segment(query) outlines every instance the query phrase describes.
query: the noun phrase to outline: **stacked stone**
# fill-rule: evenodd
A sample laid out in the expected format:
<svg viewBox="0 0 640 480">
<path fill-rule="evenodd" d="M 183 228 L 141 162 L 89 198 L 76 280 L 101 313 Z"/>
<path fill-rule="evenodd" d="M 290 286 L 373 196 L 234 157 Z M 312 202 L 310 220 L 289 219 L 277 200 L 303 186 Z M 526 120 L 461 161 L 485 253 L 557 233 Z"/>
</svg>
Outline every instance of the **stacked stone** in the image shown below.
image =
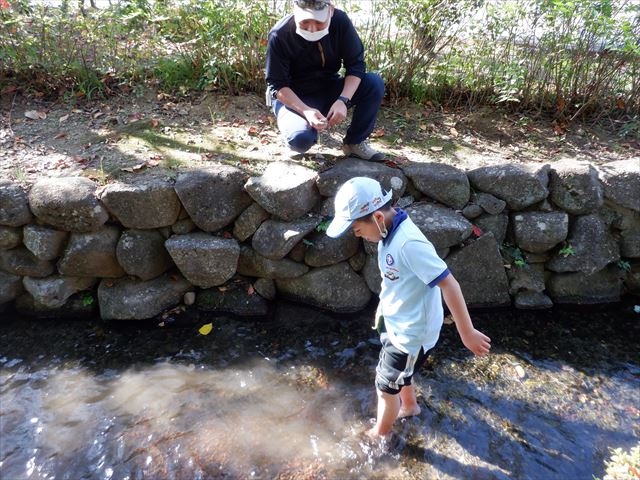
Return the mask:
<svg viewBox="0 0 640 480">
<path fill-rule="evenodd" d="M 378 179 L 436 247 L 460 283 L 470 307 L 514 305 L 518 308 L 547 308 L 556 303 L 602 303 L 619 301 L 624 292 L 640 295 L 640 161 L 613 162 L 597 168 L 587 163 L 568 160 L 547 164 L 505 164 L 485 166 L 467 172 L 442 163 L 414 163 L 398 168 L 349 158 L 321 173 L 291 162 L 272 162 L 260 176 L 250 177 L 237 168 L 224 165 L 180 173 L 175 180 L 136 177 L 135 183 L 116 182 L 100 187 L 85 177 L 43 178 L 27 189 L 8 181 L 0 181 L 0 308 L 12 304 L 27 314 L 59 316 L 67 312 L 73 316 L 97 308 L 104 319 L 149 319 L 194 297 L 200 309 L 247 315 L 265 315 L 274 299 L 286 298 L 345 314 L 363 309 L 380 289 L 380 275 L 376 262 L 376 245 L 359 240 L 350 233 L 336 240 L 325 236 L 322 228 L 333 214 L 333 197 L 342 183 L 355 175 Z"/>
</svg>

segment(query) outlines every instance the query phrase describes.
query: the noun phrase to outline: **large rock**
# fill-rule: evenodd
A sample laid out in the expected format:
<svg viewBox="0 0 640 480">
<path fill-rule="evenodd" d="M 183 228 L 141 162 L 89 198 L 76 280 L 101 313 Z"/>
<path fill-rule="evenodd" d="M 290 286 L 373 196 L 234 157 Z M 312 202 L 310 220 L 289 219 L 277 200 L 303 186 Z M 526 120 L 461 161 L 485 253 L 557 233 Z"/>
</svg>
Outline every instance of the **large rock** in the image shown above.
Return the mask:
<svg viewBox="0 0 640 480">
<path fill-rule="evenodd" d="M 335 195 L 342 184 L 351 178 L 359 176 L 372 178 L 380 182 L 382 186 L 385 190 L 393 192 L 393 199 L 396 200 L 403 195 L 408 182 L 407 178 L 400 170 L 392 168 L 380 163 L 359 160 L 348 158 L 337 163 L 336 166 L 319 174 L 317 184 L 320 194 L 326 197 L 331 197 Z"/>
<path fill-rule="evenodd" d="M 446 263 L 456 279 L 460 284 L 467 305 L 480 307 L 493 306 L 503 306 L 510 305 L 509 284 L 498 245 L 492 234 L 487 233 L 460 250 L 450 254 L 446 259 Z"/>
<path fill-rule="evenodd" d="M 354 272 L 346 261 L 329 267 L 317 268 L 302 276 L 290 279 L 280 279 L 276 280 L 277 289 L 279 294 L 289 299 L 339 313 L 350 313 L 362 310 L 368 303 L 371 297 L 371 292 L 362 278 Z"/>
<path fill-rule="evenodd" d="M 38 304 L 53 309 L 62 307 L 72 295 L 80 291 L 91 288 L 95 282 L 95 278 L 85 277 L 64 277 L 55 275 L 47 278 L 36 278 L 24 277 L 23 282 L 24 286 Z"/>
<path fill-rule="evenodd" d="M 0 180 L 0 225 L 12 227 L 18 227 L 29 223 L 32 219 L 32 215 L 29 209 L 27 194 L 20 186 L 7 180 Z"/>
<path fill-rule="evenodd" d="M 321 198 L 316 185 L 317 173 L 311 169 L 289 162 L 274 162 L 269 164 L 261 176 L 250 178 L 245 185 L 245 189 L 253 199 L 269 213 L 285 221 L 292 221 L 309 212 Z"/>
<path fill-rule="evenodd" d="M 581 273 L 563 273 L 551 275 L 547 281 L 547 292 L 555 304 L 593 304 L 615 302 L 620 301 L 622 290 L 622 281 L 620 277 L 620 273 L 616 267 L 611 267 L 591 274 Z"/>
<path fill-rule="evenodd" d="M 292 222 L 286 222 L 275 220 L 268 220 L 262 223 L 252 238 L 252 246 L 255 251 L 266 258 L 277 260 L 286 256 L 293 248 L 297 244 L 309 233 L 315 229 L 321 222 L 321 217 L 309 215 Z"/>
<path fill-rule="evenodd" d="M 552 202 L 566 212 L 576 215 L 581 215 L 593 212 L 603 205 L 603 189 L 598 177 L 598 171 L 588 163 L 571 159 L 555 162 L 551 167 L 550 176 L 550 198 Z"/>
<path fill-rule="evenodd" d="M 640 228 L 636 227 L 628 230 L 623 230 L 620 234 L 620 253 L 622 257 L 627 258 L 640 258 Z"/>
<path fill-rule="evenodd" d="M 166 274 L 149 281 L 136 280 L 128 277 L 116 280 L 103 280 L 98 287 L 98 295 L 101 318 L 107 320 L 111 319 L 118 320 L 141 319 L 153 318 L 169 308 L 178 305 L 186 292 L 191 289 L 191 285 L 182 277 L 176 274 L 170 275 Z"/>
<path fill-rule="evenodd" d="M 568 246 L 572 248 L 572 253 L 568 254 L 558 251 L 546 265 L 547 269 L 556 272 L 581 272 L 587 274 L 592 274 L 602 269 L 610 263 L 620 260 L 619 248 L 616 240 L 611 233 L 603 219 L 597 214 L 582 216 L 576 218 L 567 241 Z"/>
<path fill-rule="evenodd" d="M 107 226 L 96 232 L 88 233 L 72 233 L 62 257 L 58 263 L 58 270 L 63 276 L 82 277 L 117 278 L 126 274 L 117 260 L 116 251 L 117 245 L 120 235 L 120 230 L 114 226 Z"/>
<path fill-rule="evenodd" d="M 307 237 L 306 250 L 304 260 L 307 265 L 314 267 L 318 267 L 336 264 L 348 259 L 352 256 L 356 254 L 361 243 L 359 239 L 350 231 L 337 238 L 332 238 L 328 236 L 323 232 L 313 232 Z"/>
<path fill-rule="evenodd" d="M 506 207 L 506 203 L 504 200 L 500 199 L 493 195 L 486 193 L 480 192 L 472 194 L 471 201 L 482 208 L 485 212 L 491 215 L 498 215 L 503 212 Z"/>
<path fill-rule="evenodd" d="M 66 319 L 74 320 L 85 319 L 95 319 L 97 312 L 97 304 L 92 295 L 85 292 L 72 295 L 62 306 L 54 308 L 39 303 L 32 295 L 25 293 L 17 297 L 15 301 L 15 308 L 18 313 L 25 316 L 43 319 L 53 319 L 57 320 Z"/>
<path fill-rule="evenodd" d="M 59 257 L 62 252 L 69 233 L 62 231 L 35 225 L 26 225 L 23 229 L 23 242 L 26 248 L 32 252 L 36 257 L 42 260 L 53 260 Z"/>
<path fill-rule="evenodd" d="M 364 278 L 367 285 L 371 291 L 377 295 L 379 295 L 381 291 L 382 278 L 376 256 L 370 255 L 366 255 L 366 260 L 363 268 L 361 272 Z"/>
<path fill-rule="evenodd" d="M 230 224 L 252 201 L 250 196 L 245 192 L 244 187 L 246 176 L 242 171 L 234 167 L 223 165 L 219 165 L 206 169 L 188 171 L 180 174 L 175 184 L 175 190 L 189 216 L 200 229 L 209 232 L 220 230 Z"/>
<path fill-rule="evenodd" d="M 164 244 L 165 240 L 164 236 L 157 230 L 127 230 L 121 235 L 116 248 L 116 255 L 119 263 L 127 274 L 138 277 L 142 280 L 149 280 L 158 276 L 167 271 L 173 264 L 171 257 L 167 251 Z"/>
<path fill-rule="evenodd" d="M 3 272 L 0 269 L 0 305 L 10 302 L 17 298 L 24 290 L 21 276 Z"/>
<path fill-rule="evenodd" d="M 159 179 L 138 179 L 133 185 L 120 182 L 109 184 L 100 192 L 99 197 L 107 208 L 118 220 L 125 227 L 131 229 L 153 229 L 172 225 L 177 219 L 181 209 L 180 201 L 172 185 Z"/>
<path fill-rule="evenodd" d="M 405 211 L 436 249 L 444 249 L 451 246 L 459 244 L 471 235 L 472 231 L 472 225 L 464 216 L 449 208 L 436 204 L 423 202 L 419 202 L 408 207 Z"/>
<path fill-rule="evenodd" d="M 512 215 L 512 223 L 515 239 L 517 246 L 527 251 L 535 253 L 541 253 L 551 249 L 566 239 L 568 234 L 569 226 L 569 218 L 567 214 L 563 212 L 523 212 Z"/>
<path fill-rule="evenodd" d="M 22 237 L 23 229 L 12 227 L 0 226 L 0 250 L 8 250 L 13 249 L 21 245 L 22 241 Z"/>
<path fill-rule="evenodd" d="M 640 159 L 636 157 L 630 159 L 608 163 L 599 167 L 600 178 L 604 186 L 604 196 L 617 204 L 635 211 L 640 212 Z"/>
<path fill-rule="evenodd" d="M 221 285 L 231 278 L 236 272 L 240 250 L 237 240 L 217 237 L 201 232 L 182 235 L 174 235 L 165 241 L 165 246 L 178 268 L 187 280 L 194 285 L 205 288 Z"/>
<path fill-rule="evenodd" d="M 292 278 L 300 276 L 308 272 L 310 267 L 287 258 L 276 260 L 267 258 L 257 253 L 251 248 L 247 246 L 241 246 L 237 269 L 238 273 L 245 276 L 271 279 L 284 278 Z"/>
<path fill-rule="evenodd" d="M 423 194 L 445 205 L 455 209 L 462 209 L 468 202 L 470 198 L 470 187 L 468 178 L 465 172 L 453 166 L 445 164 L 432 162 L 426 162 L 424 163 L 414 163 L 409 166 L 401 168 L 405 175 L 411 179 L 415 187 Z"/>
<path fill-rule="evenodd" d="M 543 200 L 547 197 L 548 193 L 547 187 L 548 183 L 548 166 L 541 168 L 537 165 L 523 165 L 501 164 L 481 167 L 470 171 L 467 174 L 473 188 L 493 195 L 505 201 L 511 210 L 522 210 Z"/>
<path fill-rule="evenodd" d="M 484 233 L 492 233 L 498 244 L 502 245 L 505 239 L 509 223 L 509 219 L 507 214 L 502 213 L 495 215 L 484 214 L 474 219 L 473 223 Z"/>
<path fill-rule="evenodd" d="M 96 186 L 89 178 L 79 177 L 67 177 L 65 178 L 43 178 L 38 180 L 31 189 L 28 197 L 32 212 L 39 220 L 59 230 L 74 232 L 91 232 L 99 230 L 108 219 L 108 212 L 96 196 Z"/>
<path fill-rule="evenodd" d="M 523 291 L 515 294 L 514 299 L 514 307 L 518 309 L 547 309 L 553 306 L 552 300 L 545 294 L 541 292 L 531 291 Z"/>
<path fill-rule="evenodd" d="M 640 260 L 633 260 L 629 262 L 630 266 L 629 270 L 625 276 L 624 281 L 624 285 L 628 293 L 636 296 L 640 296 Z M 2 291 L 0 288 L 0 292 Z"/>
<path fill-rule="evenodd" d="M 248 208 L 243 211 L 234 223 L 233 234 L 239 241 L 243 242 L 254 234 L 262 222 L 269 218 L 269 213 L 256 203 L 252 203 Z"/>
<path fill-rule="evenodd" d="M 510 288 L 509 292 L 512 296 L 522 291 L 543 292 L 545 289 L 545 277 L 544 266 L 541 264 L 527 264 L 521 267 L 515 266 L 506 270 Z"/>
<path fill-rule="evenodd" d="M 0 251 L 0 269 L 7 273 L 20 276 L 27 276 L 40 278 L 50 276 L 55 270 L 54 265 L 50 262 L 39 259 L 24 247 L 21 247 L 10 250 Z"/>
<path fill-rule="evenodd" d="M 237 279 L 224 285 L 224 287 L 206 289 L 199 292 L 197 297 L 196 306 L 199 310 L 221 314 L 229 314 L 244 317 L 263 317 L 269 314 L 270 310 L 270 303 L 260 295 L 246 279 Z"/>
</svg>

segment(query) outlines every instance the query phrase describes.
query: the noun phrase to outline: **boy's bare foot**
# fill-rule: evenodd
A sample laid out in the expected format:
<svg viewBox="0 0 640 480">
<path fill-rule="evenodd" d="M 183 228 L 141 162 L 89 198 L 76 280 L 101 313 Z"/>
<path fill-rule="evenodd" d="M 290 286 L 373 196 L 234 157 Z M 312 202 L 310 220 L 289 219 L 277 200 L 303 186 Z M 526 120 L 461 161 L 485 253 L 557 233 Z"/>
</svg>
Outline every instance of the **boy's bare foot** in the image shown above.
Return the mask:
<svg viewBox="0 0 640 480">
<path fill-rule="evenodd" d="M 391 436 L 391 432 L 388 433 L 384 435 L 379 434 L 376 429 L 376 427 L 372 427 L 372 428 L 364 432 L 365 437 L 370 440 L 379 441 L 383 441 L 389 439 Z"/>
<path fill-rule="evenodd" d="M 410 408 L 401 407 L 399 412 L 396 418 L 398 419 L 403 418 L 420 415 L 419 414 L 421 413 L 421 409 L 419 405 L 415 405 L 414 407 Z"/>
<path fill-rule="evenodd" d="M 405 442 L 397 435 L 392 432 L 382 435 L 378 434 L 374 426 L 372 429 L 365 431 L 363 437 L 365 442 L 367 442 L 368 448 L 374 448 L 370 451 L 375 455 L 388 453 L 392 451 L 404 448 Z"/>
</svg>

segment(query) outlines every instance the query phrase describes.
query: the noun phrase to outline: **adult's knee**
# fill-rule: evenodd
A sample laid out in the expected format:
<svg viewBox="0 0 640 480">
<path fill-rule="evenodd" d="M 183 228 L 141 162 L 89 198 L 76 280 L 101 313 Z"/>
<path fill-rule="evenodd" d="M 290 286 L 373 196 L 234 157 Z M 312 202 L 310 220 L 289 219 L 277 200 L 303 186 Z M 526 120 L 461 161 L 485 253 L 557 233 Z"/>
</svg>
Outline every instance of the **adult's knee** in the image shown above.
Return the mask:
<svg viewBox="0 0 640 480">
<path fill-rule="evenodd" d="M 317 133 L 311 129 L 295 132 L 288 136 L 287 141 L 289 148 L 299 153 L 305 153 L 316 143 L 317 139 Z"/>
<path fill-rule="evenodd" d="M 373 72 L 369 72 L 365 75 L 364 82 L 367 89 L 373 97 L 377 97 L 381 99 L 384 95 L 384 90 L 385 88 L 384 81 L 380 74 Z"/>
</svg>

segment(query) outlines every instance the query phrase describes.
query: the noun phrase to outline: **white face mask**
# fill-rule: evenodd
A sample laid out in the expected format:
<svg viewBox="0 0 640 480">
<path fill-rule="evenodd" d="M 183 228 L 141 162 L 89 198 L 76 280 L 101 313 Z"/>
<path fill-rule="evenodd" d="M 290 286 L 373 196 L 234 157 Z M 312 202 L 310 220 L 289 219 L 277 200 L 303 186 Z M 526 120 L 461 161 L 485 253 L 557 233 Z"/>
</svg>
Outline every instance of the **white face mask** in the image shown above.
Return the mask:
<svg viewBox="0 0 640 480">
<path fill-rule="evenodd" d="M 326 36 L 329 32 L 329 27 L 331 22 L 331 18 L 330 16 L 326 28 L 318 31 L 312 32 L 303 29 L 298 25 L 296 28 L 296 33 L 306 40 L 310 42 L 315 42 L 320 40 Z"/>
</svg>

